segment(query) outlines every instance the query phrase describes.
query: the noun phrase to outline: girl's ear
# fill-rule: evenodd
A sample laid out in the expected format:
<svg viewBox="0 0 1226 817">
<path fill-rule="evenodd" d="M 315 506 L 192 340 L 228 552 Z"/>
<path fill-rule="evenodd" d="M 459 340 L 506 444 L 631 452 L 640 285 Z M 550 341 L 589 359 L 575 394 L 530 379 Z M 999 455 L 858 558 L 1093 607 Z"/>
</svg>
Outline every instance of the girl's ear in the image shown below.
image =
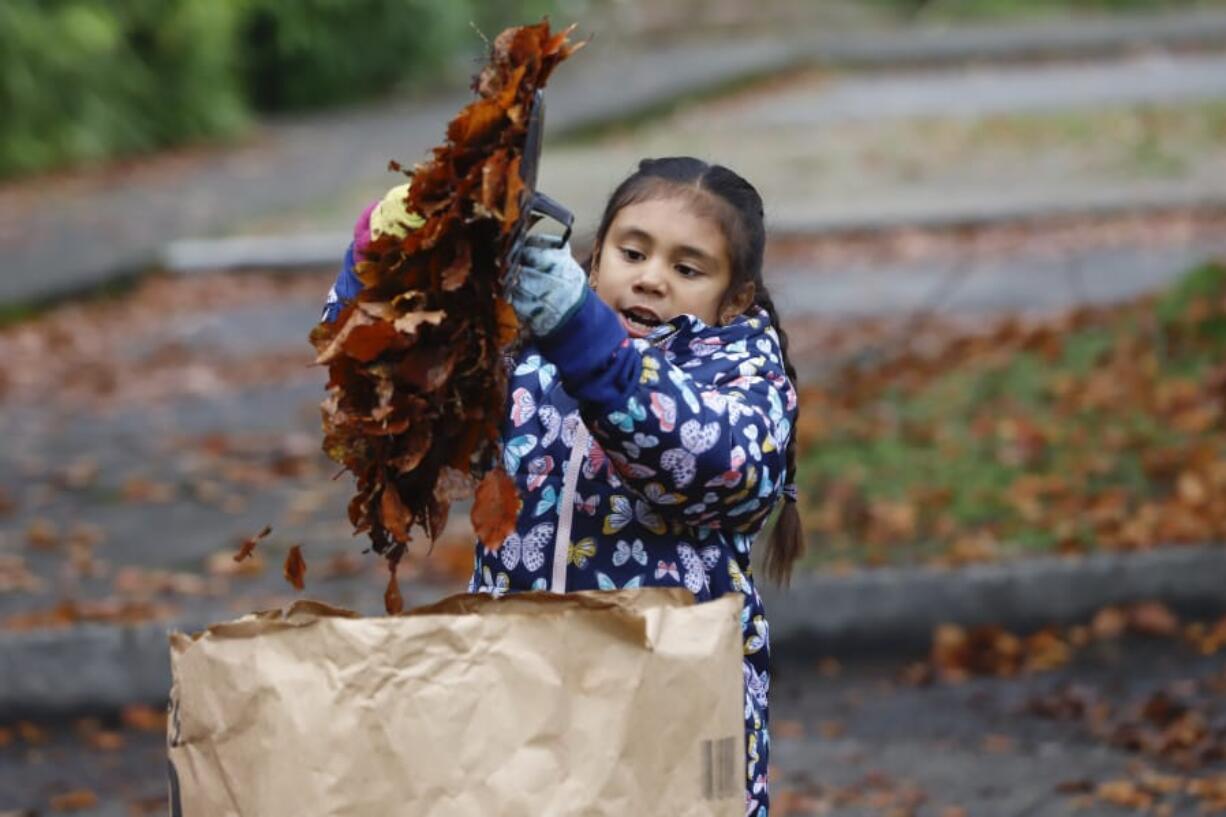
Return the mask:
<svg viewBox="0 0 1226 817">
<path fill-rule="evenodd" d="M 745 312 L 753 303 L 756 295 L 756 286 L 751 280 L 740 286 L 735 293 L 730 293 L 725 299 L 720 311 L 719 320 L 720 324 L 726 324 Z"/>
<path fill-rule="evenodd" d="M 591 288 L 595 290 L 598 280 L 600 253 L 601 248 L 598 243 L 594 248 L 589 262 L 588 283 Z"/>
</svg>

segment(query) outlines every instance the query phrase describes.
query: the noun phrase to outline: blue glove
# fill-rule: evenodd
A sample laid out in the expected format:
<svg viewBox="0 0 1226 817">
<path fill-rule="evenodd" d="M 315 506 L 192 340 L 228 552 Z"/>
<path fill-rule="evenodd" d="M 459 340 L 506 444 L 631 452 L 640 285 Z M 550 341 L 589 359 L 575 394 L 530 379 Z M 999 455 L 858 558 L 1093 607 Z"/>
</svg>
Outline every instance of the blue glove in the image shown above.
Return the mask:
<svg viewBox="0 0 1226 817">
<path fill-rule="evenodd" d="M 572 256 L 569 244 L 558 246 L 555 239 L 545 236 L 530 236 L 512 262 L 512 272 L 507 283 L 509 300 L 520 322 L 538 337 L 546 336 L 564 324 L 580 307 L 588 290 L 588 276 Z"/>
</svg>

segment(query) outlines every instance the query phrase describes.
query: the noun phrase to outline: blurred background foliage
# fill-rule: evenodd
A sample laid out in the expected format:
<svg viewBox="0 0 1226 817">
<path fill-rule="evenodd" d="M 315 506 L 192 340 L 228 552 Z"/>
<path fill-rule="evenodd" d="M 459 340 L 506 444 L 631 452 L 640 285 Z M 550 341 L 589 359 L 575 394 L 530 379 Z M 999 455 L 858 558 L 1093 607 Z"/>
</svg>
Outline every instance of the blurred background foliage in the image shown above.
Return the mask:
<svg viewBox="0 0 1226 817">
<path fill-rule="evenodd" d="M 559 23 L 582 21 L 586 31 L 626 28 L 638 35 L 679 36 L 729 20 L 738 31 L 772 19 L 792 25 L 803 20 L 823 31 L 845 17 L 904 21 L 1023 17 L 1047 14 L 1138 12 L 1226 4 L 1226 0 L 828 0 L 764 0 L 752 6 L 730 0 L 682 0 L 666 5 L 644 0 L 178 0 L 3 0 L 0 4 L 0 160 L 0 178 L 136 154 L 196 140 L 222 138 L 239 132 L 256 114 L 297 111 L 357 101 L 401 88 L 422 88 L 466 80 L 484 46 L 480 36 L 494 37 L 502 28 L 550 16 Z"/>
<path fill-rule="evenodd" d="M 1119 13 L 1143 13 L 1167 10 L 1222 7 L 1222 0 L 869 0 L 874 3 L 904 14 L 913 19 L 944 20 L 992 20 L 1022 18 L 1036 18 L 1073 15 L 1097 15 Z"/>
<path fill-rule="evenodd" d="M 464 60 L 485 48 L 475 28 L 491 37 L 507 25 L 532 21 L 559 10 L 555 0 L 149 0 L 5 0 L 0 5 L 0 141 L 0 178 L 148 151 L 198 139 L 224 137 L 239 132 L 255 113 L 308 109 L 361 100 L 404 85 L 422 87 L 454 77 Z"/>
</svg>

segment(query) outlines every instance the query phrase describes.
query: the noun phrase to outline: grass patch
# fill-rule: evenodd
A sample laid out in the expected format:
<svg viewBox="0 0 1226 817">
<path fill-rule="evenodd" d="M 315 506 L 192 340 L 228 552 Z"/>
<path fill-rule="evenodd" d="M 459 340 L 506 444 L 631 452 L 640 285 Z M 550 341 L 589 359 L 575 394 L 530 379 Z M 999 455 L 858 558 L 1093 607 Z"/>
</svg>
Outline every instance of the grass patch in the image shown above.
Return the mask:
<svg viewBox="0 0 1226 817">
<path fill-rule="evenodd" d="M 1124 14 L 1147 14 L 1205 8 L 1226 8 L 1224 0 L 872 0 L 872 2 L 908 19 L 957 22 L 968 21 L 996 21 L 1027 20 L 1076 16 Z"/>
<path fill-rule="evenodd" d="M 1163 294 L 1111 309 L 1081 311 L 1056 324 L 1025 326 L 1007 321 L 992 335 L 961 339 L 933 358 L 902 357 L 866 370 L 844 370 L 827 385 L 802 393 L 798 436 L 802 447 L 800 481 L 806 492 L 806 528 L 815 539 L 812 563 L 844 560 L 872 564 L 918 561 L 960 563 L 1040 553 L 1140 549 L 1175 543 L 1217 541 L 1226 533 L 1226 264 L 1210 264 L 1194 270 Z"/>
</svg>

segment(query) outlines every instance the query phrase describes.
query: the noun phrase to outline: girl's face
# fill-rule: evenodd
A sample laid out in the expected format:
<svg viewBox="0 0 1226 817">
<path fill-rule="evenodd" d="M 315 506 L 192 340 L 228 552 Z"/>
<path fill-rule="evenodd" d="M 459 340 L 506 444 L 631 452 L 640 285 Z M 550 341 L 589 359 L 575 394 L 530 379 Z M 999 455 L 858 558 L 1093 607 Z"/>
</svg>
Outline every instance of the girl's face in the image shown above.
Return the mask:
<svg viewBox="0 0 1226 817">
<path fill-rule="evenodd" d="M 618 313 L 624 327 L 632 337 L 645 337 L 653 328 L 682 314 L 692 314 L 711 326 L 743 312 L 753 298 L 752 286 L 723 302 L 733 279 L 726 238 L 716 220 L 695 213 L 686 198 L 672 197 L 644 201 L 623 207 L 614 218 L 594 260 L 591 276 L 597 295 Z"/>
</svg>

